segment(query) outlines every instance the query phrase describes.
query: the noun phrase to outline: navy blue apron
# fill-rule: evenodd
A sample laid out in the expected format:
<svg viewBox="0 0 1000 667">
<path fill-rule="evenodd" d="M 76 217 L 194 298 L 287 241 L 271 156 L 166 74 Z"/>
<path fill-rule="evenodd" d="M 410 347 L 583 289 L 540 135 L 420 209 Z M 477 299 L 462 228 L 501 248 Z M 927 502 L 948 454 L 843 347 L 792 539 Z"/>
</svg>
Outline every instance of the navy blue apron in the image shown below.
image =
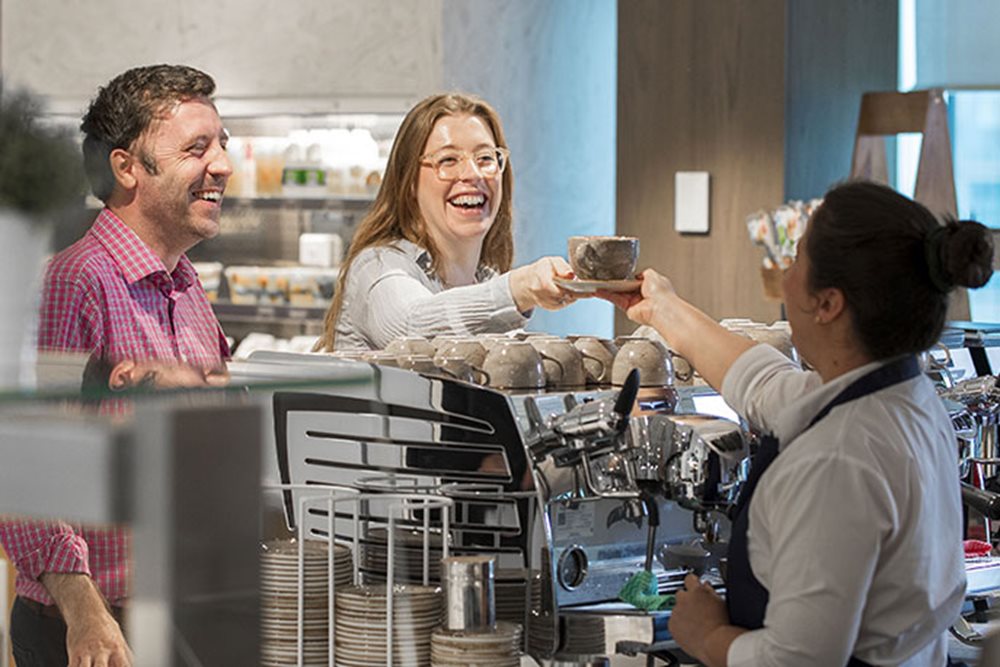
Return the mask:
<svg viewBox="0 0 1000 667">
<path fill-rule="evenodd" d="M 760 478 L 779 453 L 779 443 L 777 438 L 769 435 L 763 438 L 751 465 L 751 469 L 734 509 L 727 564 L 726 599 L 730 621 L 733 625 L 753 630 L 762 628 L 769 597 L 769 593 L 754 575 L 750 566 L 747 545 L 747 534 L 750 501 Z M 852 383 L 843 390 L 815 416 L 804 431 L 809 429 L 826 416 L 833 408 L 901 382 L 912 379 L 921 373 L 916 357 L 908 356 L 893 361 L 870 372 Z M 871 667 L 866 663 L 852 656 L 846 667 Z"/>
</svg>

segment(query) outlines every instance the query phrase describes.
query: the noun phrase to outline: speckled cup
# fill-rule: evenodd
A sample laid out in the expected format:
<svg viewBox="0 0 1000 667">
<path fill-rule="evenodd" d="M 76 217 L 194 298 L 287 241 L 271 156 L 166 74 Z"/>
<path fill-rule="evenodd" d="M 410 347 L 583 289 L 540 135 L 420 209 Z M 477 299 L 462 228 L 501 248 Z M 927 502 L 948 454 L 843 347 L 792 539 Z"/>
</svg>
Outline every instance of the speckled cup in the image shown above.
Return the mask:
<svg viewBox="0 0 1000 667">
<path fill-rule="evenodd" d="M 612 341 L 594 336 L 586 335 L 570 335 L 569 339 L 582 354 L 588 382 L 596 384 L 606 384 L 611 382 L 611 372 L 615 356 L 619 349 Z"/>
<path fill-rule="evenodd" d="M 616 236 L 573 236 L 568 239 L 569 262 L 578 278 L 585 280 L 609 281 L 630 279 L 634 277 L 639 253 L 639 241 L 636 237 Z"/>
<path fill-rule="evenodd" d="M 423 355 L 429 357 L 433 357 L 435 353 L 435 348 L 428 339 L 418 336 L 406 336 L 395 339 L 386 346 L 384 351 L 398 356 L 407 355 Z"/>
<path fill-rule="evenodd" d="M 542 358 L 532 345 L 526 342 L 516 341 L 498 342 L 489 349 L 483 369 L 488 374 L 490 386 L 505 389 L 542 389 L 545 385 L 545 376 Z"/>
<path fill-rule="evenodd" d="M 638 368 L 640 372 L 640 387 L 662 387 L 674 385 L 673 367 L 670 354 L 666 347 L 658 342 L 642 337 L 620 337 L 615 341 L 620 347 L 612 366 L 612 385 L 621 386 L 633 368 Z"/>
<path fill-rule="evenodd" d="M 543 358 L 543 366 L 546 377 L 546 385 L 550 387 L 568 388 L 585 386 L 586 380 L 582 354 L 570 341 L 558 337 L 534 336 L 527 339 L 527 342 L 535 348 Z"/>
</svg>

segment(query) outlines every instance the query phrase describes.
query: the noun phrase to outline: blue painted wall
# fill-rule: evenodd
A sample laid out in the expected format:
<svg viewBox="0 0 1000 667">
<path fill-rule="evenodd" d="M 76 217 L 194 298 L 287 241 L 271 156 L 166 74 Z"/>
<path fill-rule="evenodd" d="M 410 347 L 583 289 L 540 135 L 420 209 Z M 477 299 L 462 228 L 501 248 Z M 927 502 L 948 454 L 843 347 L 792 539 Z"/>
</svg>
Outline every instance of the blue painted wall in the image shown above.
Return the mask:
<svg viewBox="0 0 1000 667">
<path fill-rule="evenodd" d="M 442 42 L 444 88 L 474 93 L 487 99 L 500 113 L 512 154 L 511 163 L 515 171 L 515 263 L 522 264 L 546 255 L 566 255 L 566 238 L 578 234 L 613 234 L 615 229 L 617 0 L 444 0 Z M 599 300 L 583 300 L 559 312 L 537 311 L 528 328 L 562 334 L 587 332 L 610 336 L 613 328 L 613 306 Z"/>
</svg>

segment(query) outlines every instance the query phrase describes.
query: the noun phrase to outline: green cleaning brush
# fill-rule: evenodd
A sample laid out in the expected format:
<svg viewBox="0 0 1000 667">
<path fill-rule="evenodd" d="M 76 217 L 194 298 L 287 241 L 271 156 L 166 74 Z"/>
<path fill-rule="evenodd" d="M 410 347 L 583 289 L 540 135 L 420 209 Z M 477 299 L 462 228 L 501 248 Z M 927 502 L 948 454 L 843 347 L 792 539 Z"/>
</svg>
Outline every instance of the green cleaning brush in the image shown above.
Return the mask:
<svg viewBox="0 0 1000 667">
<path fill-rule="evenodd" d="M 618 594 L 619 599 L 645 611 L 653 611 L 672 608 L 675 601 L 674 595 L 659 595 L 658 582 L 651 569 L 657 528 L 659 523 L 658 507 L 655 498 L 643 491 L 641 498 L 647 510 L 648 528 L 644 569 L 634 575 L 627 581 Z"/>
</svg>

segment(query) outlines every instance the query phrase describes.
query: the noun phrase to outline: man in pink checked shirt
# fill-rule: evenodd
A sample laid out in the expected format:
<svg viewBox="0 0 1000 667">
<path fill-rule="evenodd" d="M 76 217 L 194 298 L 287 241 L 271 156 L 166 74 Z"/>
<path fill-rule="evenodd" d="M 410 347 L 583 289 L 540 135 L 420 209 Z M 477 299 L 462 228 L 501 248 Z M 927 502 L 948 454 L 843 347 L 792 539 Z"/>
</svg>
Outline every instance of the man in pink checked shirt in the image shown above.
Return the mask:
<svg viewBox="0 0 1000 667">
<path fill-rule="evenodd" d="M 136 363 L 152 369 L 183 369 L 184 384 L 211 384 L 215 374 L 222 372 L 230 350 L 185 251 L 218 233 L 221 199 L 233 167 L 226 152 L 227 135 L 211 98 L 216 86 L 209 75 L 189 67 L 160 65 L 128 70 L 100 89 L 82 122 L 84 158 L 92 190 L 106 205 L 84 237 L 52 260 L 45 278 L 39 328 L 39 348 L 46 350 L 88 351 L 107 366 L 120 369 Z M 62 521 L 0 521 L 0 541 L 17 569 L 17 596 L 11 618 L 12 646 L 17 666 L 123 667 L 133 663 L 121 626 L 121 610 L 128 597 L 129 553 L 127 528 L 82 527 Z"/>
</svg>

